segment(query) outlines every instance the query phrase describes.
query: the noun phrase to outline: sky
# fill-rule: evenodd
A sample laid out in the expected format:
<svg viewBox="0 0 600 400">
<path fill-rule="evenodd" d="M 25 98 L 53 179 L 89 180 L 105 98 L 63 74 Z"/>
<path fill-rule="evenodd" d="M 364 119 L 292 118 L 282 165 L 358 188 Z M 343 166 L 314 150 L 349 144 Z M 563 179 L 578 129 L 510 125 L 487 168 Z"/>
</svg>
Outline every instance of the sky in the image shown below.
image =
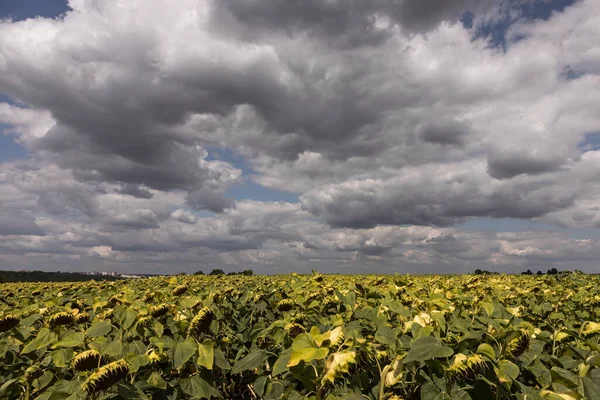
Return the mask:
<svg viewBox="0 0 600 400">
<path fill-rule="evenodd" d="M 481 269 L 510 273 L 551 268 L 600 272 L 600 4 L 597 0 L 306 0 L 301 2 L 274 0 L 5 0 L 0 5 L 0 269 L 166 273 L 252 270 L 264 274 L 319 271 L 327 273 L 466 273 Z"/>
</svg>

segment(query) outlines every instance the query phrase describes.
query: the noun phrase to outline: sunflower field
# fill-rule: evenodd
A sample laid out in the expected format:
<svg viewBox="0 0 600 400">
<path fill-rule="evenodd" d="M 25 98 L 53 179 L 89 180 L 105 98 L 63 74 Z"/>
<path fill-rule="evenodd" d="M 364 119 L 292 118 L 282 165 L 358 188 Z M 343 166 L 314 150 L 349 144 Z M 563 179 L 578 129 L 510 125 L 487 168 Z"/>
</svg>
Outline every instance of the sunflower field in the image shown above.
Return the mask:
<svg viewBox="0 0 600 400">
<path fill-rule="evenodd" d="M 260 276 L 180 276 L 106 282 L 0 284 L 0 399 L 311 399 L 315 400 L 484 399 L 600 399 L 600 277 L 578 273 L 538 276 L 501 275 L 481 276 L 427 276 L 313 275 Z"/>
</svg>

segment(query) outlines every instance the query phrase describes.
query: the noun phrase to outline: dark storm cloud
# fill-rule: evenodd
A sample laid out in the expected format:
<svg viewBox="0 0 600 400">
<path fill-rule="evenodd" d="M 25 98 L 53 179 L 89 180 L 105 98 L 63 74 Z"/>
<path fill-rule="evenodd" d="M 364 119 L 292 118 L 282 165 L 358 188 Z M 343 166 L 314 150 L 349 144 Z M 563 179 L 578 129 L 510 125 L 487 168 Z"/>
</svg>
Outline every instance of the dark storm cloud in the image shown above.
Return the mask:
<svg viewBox="0 0 600 400">
<path fill-rule="evenodd" d="M 4 216 L 0 215 L 0 236 L 13 235 L 23 235 L 44 236 L 45 234 L 43 230 L 38 226 L 32 218 L 21 218 L 13 216 Z"/>
<path fill-rule="evenodd" d="M 508 179 L 522 174 L 537 175 L 559 170 L 566 161 L 555 158 L 550 155 L 531 155 L 524 153 L 510 153 L 494 152 L 488 158 L 488 173 L 493 177 L 499 179 Z"/>
<path fill-rule="evenodd" d="M 467 135 L 469 131 L 468 125 L 449 120 L 431 124 L 428 124 L 420 128 L 420 136 L 424 141 L 437 144 L 459 146 L 464 144 L 467 139 Z"/>
<path fill-rule="evenodd" d="M 213 4 L 218 8 L 225 8 L 240 22 L 250 25 L 255 29 L 278 29 L 290 34 L 306 30 L 310 35 L 321 36 L 325 40 L 332 39 L 334 43 L 347 47 L 355 47 L 365 45 L 376 45 L 391 35 L 394 26 L 399 26 L 409 32 L 423 32 L 435 28 L 443 21 L 456 22 L 467 11 L 481 11 L 492 6 L 483 0 L 461 0 L 457 1 L 427 0 L 416 1 L 408 0 L 376 0 L 372 1 L 350 0 L 333 0 L 329 1 L 309 0 L 302 1 L 294 0 L 279 1 L 275 0 L 230 0 L 218 1 L 214 0 Z"/>
<path fill-rule="evenodd" d="M 118 193 L 129 195 L 139 198 L 148 199 L 152 198 L 153 194 L 149 191 L 137 185 L 127 183 L 117 190 Z"/>
</svg>

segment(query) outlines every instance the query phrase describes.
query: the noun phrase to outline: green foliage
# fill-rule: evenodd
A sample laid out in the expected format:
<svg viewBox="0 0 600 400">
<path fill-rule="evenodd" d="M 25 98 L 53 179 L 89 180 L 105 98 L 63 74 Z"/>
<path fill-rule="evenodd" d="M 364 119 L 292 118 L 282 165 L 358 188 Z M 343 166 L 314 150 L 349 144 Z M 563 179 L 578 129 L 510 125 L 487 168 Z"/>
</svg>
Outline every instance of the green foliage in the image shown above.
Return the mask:
<svg viewBox="0 0 600 400">
<path fill-rule="evenodd" d="M 311 275 L 256 277 L 244 272 L 229 276 L 189 275 L 111 282 L 53 283 L 0 283 L 0 393 L 0 399 L 34 398 L 41 399 L 112 399 L 121 398 L 144 399 L 369 399 L 600 399 L 600 277 L 558 272 L 541 275 L 415 276 L 329 276 L 315 272 Z"/>
</svg>

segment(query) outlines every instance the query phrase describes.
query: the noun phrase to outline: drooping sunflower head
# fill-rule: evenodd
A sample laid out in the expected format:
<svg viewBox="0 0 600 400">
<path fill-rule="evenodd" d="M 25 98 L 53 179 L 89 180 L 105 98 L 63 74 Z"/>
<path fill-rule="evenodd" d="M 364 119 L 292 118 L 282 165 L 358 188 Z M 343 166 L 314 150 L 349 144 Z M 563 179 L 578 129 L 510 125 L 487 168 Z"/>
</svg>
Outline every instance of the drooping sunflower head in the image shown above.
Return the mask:
<svg viewBox="0 0 600 400">
<path fill-rule="evenodd" d="M 109 304 L 113 305 L 113 306 L 121 304 L 123 304 L 123 300 L 119 295 L 115 295 L 108 299 Z"/>
<path fill-rule="evenodd" d="M 172 292 L 173 295 L 176 296 L 182 295 L 184 293 L 188 290 L 188 288 L 187 284 L 183 284 L 174 288 Z"/>
<path fill-rule="evenodd" d="M 90 321 L 91 319 L 91 317 L 89 313 L 85 312 L 81 313 L 80 313 L 75 316 L 75 323 L 78 324 L 82 324 Z"/>
<path fill-rule="evenodd" d="M 98 351 L 94 350 L 87 350 L 76 355 L 73 359 L 71 365 L 75 370 L 80 371 L 87 371 L 92 370 L 100 366 L 101 362 L 101 355 Z"/>
<path fill-rule="evenodd" d="M 112 309 L 108 309 L 104 311 L 96 316 L 98 319 L 103 320 L 111 319 L 113 311 Z"/>
<path fill-rule="evenodd" d="M 297 323 L 291 323 L 286 325 L 284 329 L 288 335 L 291 339 L 294 339 L 299 335 L 305 332 L 305 328 L 301 325 Z"/>
<path fill-rule="evenodd" d="M 68 312 L 58 312 L 50 317 L 48 320 L 48 324 L 50 328 L 55 328 L 59 326 L 68 325 L 75 323 L 75 319 L 74 315 Z"/>
<path fill-rule="evenodd" d="M 483 374 L 487 369 L 487 365 L 484 358 L 480 354 L 475 354 L 468 356 L 460 353 L 455 356 L 453 364 L 446 370 L 446 374 L 450 382 L 458 383 L 459 382 L 470 382 L 479 374 Z"/>
<path fill-rule="evenodd" d="M 256 303 L 257 303 L 265 299 L 265 295 L 262 293 L 260 293 L 253 296 L 253 302 Z"/>
<path fill-rule="evenodd" d="M 85 308 L 85 303 L 84 301 L 80 299 L 75 299 L 71 304 L 71 308 L 73 309 L 77 309 L 81 311 L 83 311 Z"/>
<path fill-rule="evenodd" d="M 191 337 L 197 338 L 203 334 L 203 333 L 207 332 L 214 318 L 214 314 L 212 310 L 207 307 L 203 307 L 198 313 L 192 320 L 189 326 L 188 331 L 188 336 Z"/>
<path fill-rule="evenodd" d="M 1 317 L 0 318 L 0 333 L 7 331 L 15 327 L 19 324 L 20 319 L 16 316 L 11 314 L 8 314 Z"/>
<path fill-rule="evenodd" d="M 44 372 L 38 365 L 33 365 L 29 367 L 25 371 L 24 375 L 25 379 L 29 381 L 32 380 L 36 379 L 42 376 Z"/>
<path fill-rule="evenodd" d="M 154 366 L 155 366 L 161 363 L 168 361 L 168 357 L 165 353 L 159 352 L 155 349 L 153 349 L 147 353 L 149 360 L 150 364 Z"/>
<path fill-rule="evenodd" d="M 153 318 L 159 318 L 167 314 L 171 309 L 171 307 L 167 304 L 161 304 L 157 306 L 155 306 L 150 308 L 150 314 L 151 314 Z"/>
<path fill-rule="evenodd" d="M 294 308 L 294 304 L 291 300 L 287 299 L 283 299 L 277 303 L 277 308 L 278 310 L 283 312 L 292 310 Z"/>
<path fill-rule="evenodd" d="M 82 390 L 88 393 L 97 393 L 107 389 L 111 386 L 123 379 L 125 379 L 129 372 L 129 367 L 125 360 L 118 360 L 120 361 L 113 362 L 102 367 L 88 377 L 88 379 L 82 384 Z"/>
<path fill-rule="evenodd" d="M 529 348 L 530 344 L 530 336 L 529 332 L 525 330 L 521 330 L 516 337 L 509 342 L 506 349 L 507 354 L 514 358 L 517 358 L 523 354 Z"/>
<path fill-rule="evenodd" d="M 138 326 L 144 327 L 148 327 L 150 326 L 152 321 L 152 317 L 148 315 L 143 315 L 145 316 L 140 316 L 136 324 Z"/>
<path fill-rule="evenodd" d="M 144 294 L 144 298 L 143 298 L 145 302 L 148 302 L 154 299 L 155 293 L 153 292 L 148 291 Z"/>
</svg>

